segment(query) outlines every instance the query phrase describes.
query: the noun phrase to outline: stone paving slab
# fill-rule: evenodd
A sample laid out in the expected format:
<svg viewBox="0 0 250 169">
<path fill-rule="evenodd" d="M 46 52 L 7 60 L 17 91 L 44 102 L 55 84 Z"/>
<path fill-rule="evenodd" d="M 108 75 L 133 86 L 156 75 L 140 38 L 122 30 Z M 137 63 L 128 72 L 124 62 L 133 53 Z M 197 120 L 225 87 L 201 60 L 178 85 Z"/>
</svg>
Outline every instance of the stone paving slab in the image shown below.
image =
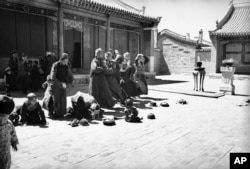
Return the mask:
<svg viewBox="0 0 250 169">
<path fill-rule="evenodd" d="M 144 118 L 142 123 L 128 123 L 124 121 L 122 113 L 117 113 L 109 111 L 108 115 L 119 115 L 120 119 L 116 121 L 116 125 L 111 127 L 103 125 L 101 121 L 91 121 L 90 126 L 84 127 L 81 126 L 73 128 L 68 125 L 69 120 L 52 120 L 48 118 L 49 128 L 41 128 L 37 126 L 17 127 L 16 128 L 20 143 L 18 152 L 12 152 L 12 169 L 80 169 L 84 168 L 95 169 L 136 169 L 140 168 L 144 169 L 162 169 L 171 168 L 180 169 L 184 168 L 191 169 L 197 168 L 220 169 L 229 168 L 229 152 L 250 152 L 250 147 L 249 143 L 250 135 L 250 106 L 238 106 L 237 102 L 244 102 L 247 97 L 243 96 L 224 96 L 217 99 L 162 92 L 150 90 L 149 95 L 138 98 L 134 102 L 139 111 L 139 115 Z M 153 112 L 156 116 L 156 120 L 150 120 L 146 118 L 149 112 Z M 177 100 L 182 98 L 188 101 L 187 105 L 176 104 Z M 159 103 L 166 101 L 171 105 L 167 108 L 159 107 Z M 153 108 L 148 105 L 152 101 L 156 102 L 158 106 Z M 18 105 L 23 101 L 23 97 L 15 100 Z M 69 92 L 74 93 L 72 88 Z M 77 90 L 77 85 L 74 89 Z"/>
<path fill-rule="evenodd" d="M 93 120 L 87 128 L 81 126 L 73 128 L 68 125 L 71 119 L 57 120 L 52 120 L 47 118 L 49 124 L 48 128 L 42 128 L 38 126 L 16 127 L 17 134 L 20 142 L 19 149 L 16 153 L 12 151 L 12 169 L 80 169 L 84 168 L 95 169 L 145 169 L 166 169 L 170 168 L 179 169 L 205 169 L 229 169 L 229 152 L 250 152 L 250 105 L 245 103 L 248 98 L 248 88 L 241 88 L 235 96 L 226 95 L 218 98 L 200 97 L 160 91 L 161 88 L 168 89 L 181 89 L 192 90 L 192 82 L 189 75 L 181 78 L 176 76 L 168 77 L 160 76 L 161 80 L 149 85 L 149 89 L 153 87 L 160 90 L 149 90 L 149 95 L 138 98 L 134 101 L 134 105 L 138 107 L 139 115 L 144 118 L 142 123 L 127 123 L 124 119 L 124 114 L 117 109 L 111 110 L 106 110 L 105 115 L 109 115 L 119 116 L 115 126 L 104 126 L 101 121 Z M 67 96 L 68 106 L 70 106 L 70 96 L 79 90 L 86 92 L 88 91 L 88 85 L 84 84 L 77 84 L 67 90 L 68 98 Z M 205 79 L 206 90 L 214 92 L 220 81 Z M 15 104 L 20 106 L 25 99 L 20 93 L 15 93 Z M 151 120 L 147 119 L 147 114 L 152 112 L 156 115 L 156 120 Z M 178 99 L 183 99 L 187 100 L 188 104 L 184 105 L 177 104 Z M 158 106 L 164 101 L 168 102 L 170 106 L 166 108 Z M 157 103 L 157 107 L 150 107 L 149 103 L 153 101 Z M 40 103 L 44 93 L 40 92 L 38 94 Z M 241 81 L 238 85 L 242 87 L 247 86 L 247 84 Z"/>
</svg>

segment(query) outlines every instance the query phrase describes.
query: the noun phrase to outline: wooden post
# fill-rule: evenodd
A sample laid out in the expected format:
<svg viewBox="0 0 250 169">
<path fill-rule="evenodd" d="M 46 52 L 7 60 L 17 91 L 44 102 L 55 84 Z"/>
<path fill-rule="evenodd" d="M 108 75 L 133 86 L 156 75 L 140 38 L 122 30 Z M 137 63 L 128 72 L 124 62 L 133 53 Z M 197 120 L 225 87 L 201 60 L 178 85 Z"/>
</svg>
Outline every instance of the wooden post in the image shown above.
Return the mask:
<svg viewBox="0 0 250 169">
<path fill-rule="evenodd" d="M 58 19 L 57 17 L 58 21 L 58 60 L 61 57 L 64 51 L 63 35 L 63 12 L 62 3 L 60 2 L 58 2 L 58 17 L 57 15 Z"/>
<path fill-rule="evenodd" d="M 105 46 L 107 52 L 110 48 L 110 15 L 108 14 L 106 15 L 107 17 L 106 32 L 106 45 Z"/>
</svg>

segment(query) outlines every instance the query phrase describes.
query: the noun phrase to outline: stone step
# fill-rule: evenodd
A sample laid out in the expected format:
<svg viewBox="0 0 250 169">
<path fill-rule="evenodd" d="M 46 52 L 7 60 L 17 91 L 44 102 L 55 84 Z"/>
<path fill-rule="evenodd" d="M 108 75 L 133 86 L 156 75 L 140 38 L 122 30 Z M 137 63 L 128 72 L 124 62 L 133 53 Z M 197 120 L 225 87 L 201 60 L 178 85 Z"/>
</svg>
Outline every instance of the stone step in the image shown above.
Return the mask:
<svg viewBox="0 0 250 169">
<path fill-rule="evenodd" d="M 234 80 L 250 80 L 250 75 L 235 74 L 234 76 Z M 222 77 L 221 73 L 210 73 L 209 76 L 210 79 L 221 79 Z"/>
</svg>

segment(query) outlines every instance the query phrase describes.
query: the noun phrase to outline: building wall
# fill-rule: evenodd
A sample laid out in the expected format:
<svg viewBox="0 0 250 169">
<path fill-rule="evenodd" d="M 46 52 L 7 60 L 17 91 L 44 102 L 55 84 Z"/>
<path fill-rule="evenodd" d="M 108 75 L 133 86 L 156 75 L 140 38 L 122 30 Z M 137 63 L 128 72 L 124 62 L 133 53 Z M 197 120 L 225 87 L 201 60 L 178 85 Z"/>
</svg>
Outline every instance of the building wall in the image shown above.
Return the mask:
<svg viewBox="0 0 250 169">
<path fill-rule="evenodd" d="M 209 49 L 205 50 L 196 50 L 195 64 L 196 63 L 198 62 L 196 61 L 201 61 L 202 63 L 202 67 L 204 67 L 206 72 L 206 74 L 212 73 L 213 65 L 210 63 L 212 63 L 211 56 L 211 50 Z"/>
<path fill-rule="evenodd" d="M 234 43 L 249 43 L 250 41 L 250 39 L 245 38 L 240 40 L 236 38 L 219 38 L 214 36 L 210 36 L 210 38 L 212 42 L 211 57 L 211 61 L 210 72 L 213 73 L 220 73 L 220 69 L 222 62 L 222 60 L 232 58 L 235 58 L 233 59 L 237 61 L 235 62 L 236 70 L 235 74 L 250 74 L 250 63 L 243 63 L 242 58 L 243 60 L 242 56 L 239 55 L 239 48 L 233 45 L 228 47 L 228 50 L 232 53 L 228 55 L 227 56 L 225 47 L 227 44 Z M 248 53 L 250 52 L 246 50 L 245 54 L 245 56 L 247 52 Z M 244 47 L 243 51 L 245 49 Z"/>
<path fill-rule="evenodd" d="M 170 38 L 166 36 L 165 36 L 158 39 L 158 46 L 161 50 L 159 69 L 159 74 L 177 74 L 182 73 L 189 74 L 193 71 L 195 60 L 195 45 L 189 44 L 184 43 Z"/>
</svg>

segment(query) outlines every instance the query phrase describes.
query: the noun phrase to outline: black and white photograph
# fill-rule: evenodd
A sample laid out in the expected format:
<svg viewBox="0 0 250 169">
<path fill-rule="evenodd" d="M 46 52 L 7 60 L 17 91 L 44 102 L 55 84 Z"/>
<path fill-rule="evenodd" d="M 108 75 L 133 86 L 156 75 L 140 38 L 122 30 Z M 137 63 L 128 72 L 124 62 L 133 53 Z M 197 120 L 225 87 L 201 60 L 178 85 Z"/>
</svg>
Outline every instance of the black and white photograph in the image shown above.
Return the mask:
<svg viewBox="0 0 250 169">
<path fill-rule="evenodd" d="M 246 169 L 250 169 L 250 0 L 0 0 L 0 169 Z"/>
</svg>

